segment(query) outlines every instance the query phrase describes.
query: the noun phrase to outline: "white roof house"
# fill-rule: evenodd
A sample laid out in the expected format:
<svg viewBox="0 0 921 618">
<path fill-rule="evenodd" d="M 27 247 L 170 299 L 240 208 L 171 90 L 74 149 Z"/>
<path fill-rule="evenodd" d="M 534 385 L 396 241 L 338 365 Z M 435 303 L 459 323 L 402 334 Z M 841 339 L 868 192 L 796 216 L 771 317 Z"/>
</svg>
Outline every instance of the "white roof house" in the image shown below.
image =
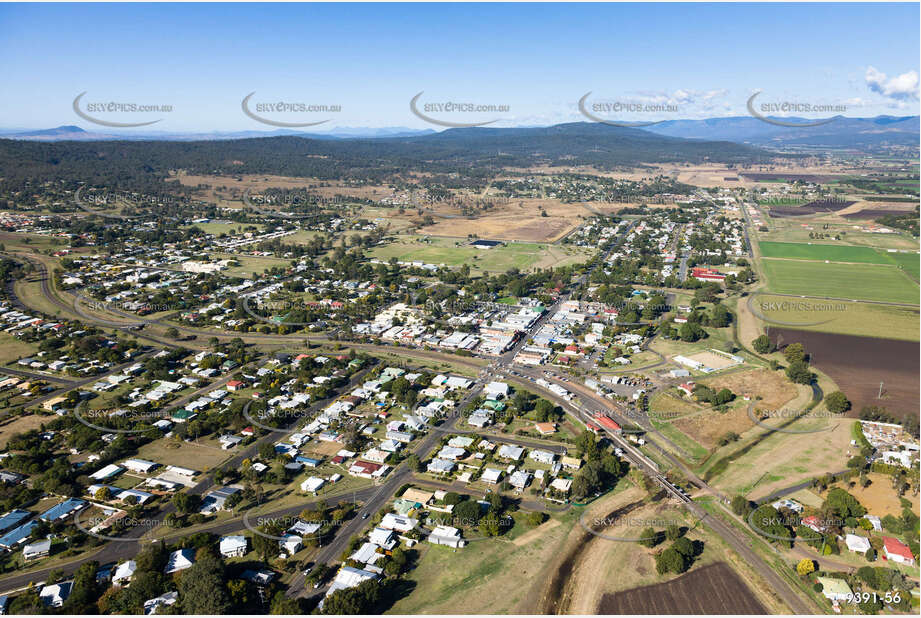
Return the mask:
<svg viewBox="0 0 921 618">
<path fill-rule="evenodd" d="M 502 471 L 498 469 L 490 468 L 486 468 L 483 472 L 480 478 L 484 482 L 492 484 L 498 483 L 502 475 Z"/>
<path fill-rule="evenodd" d="M 178 592 L 174 591 L 170 591 L 158 597 L 144 601 L 144 611 L 145 615 L 149 615 L 158 613 L 158 609 L 162 606 L 170 606 L 175 604 L 178 600 Z"/>
<path fill-rule="evenodd" d="M 497 453 L 498 457 L 516 461 L 520 460 L 524 452 L 522 447 L 515 445 L 503 444 L 499 449 Z"/>
<path fill-rule="evenodd" d="M 320 478 L 312 476 L 303 481 L 300 486 L 301 491 L 307 493 L 314 493 L 320 489 L 325 483 L 325 479 Z"/>
<path fill-rule="evenodd" d="M 509 392 L 509 385 L 502 382 L 491 382 L 485 385 L 484 390 L 487 399 L 491 399 L 494 400 L 507 397 Z"/>
<path fill-rule="evenodd" d="M 455 467 L 454 461 L 436 458 L 431 460 L 427 466 L 427 471 L 429 472 L 441 474 L 449 474 Z"/>
<path fill-rule="evenodd" d="M 443 545 L 456 548 L 465 546 L 465 542 L 457 528 L 439 525 L 435 527 L 427 538 L 428 542 L 438 545 Z"/>
<path fill-rule="evenodd" d="M 247 551 L 247 538 L 242 535 L 226 536 L 221 538 L 219 544 L 219 550 L 222 556 L 227 557 L 241 557 L 245 555 Z"/>
<path fill-rule="evenodd" d="M 871 545 L 868 538 L 848 533 L 845 537 L 845 542 L 849 550 L 853 552 L 864 553 L 871 547 Z"/>
<path fill-rule="evenodd" d="M 147 473 L 160 466 L 157 463 L 139 459 L 129 459 L 122 462 L 122 465 L 126 468 L 134 472 L 141 473 Z"/>
<path fill-rule="evenodd" d="M 113 476 L 124 470 L 122 467 L 114 464 L 110 464 L 88 476 L 94 480 L 104 480 Z"/>
<path fill-rule="evenodd" d="M 164 571 L 167 575 L 184 570 L 192 566 L 194 562 L 194 550 L 186 548 L 188 549 L 177 550 L 171 553 Z"/>
<path fill-rule="evenodd" d="M 49 605 L 53 607 L 61 607 L 71 593 L 73 583 L 72 580 L 51 585 L 44 586 L 41 590 L 39 594 L 40 599 L 45 605 Z"/>
<path fill-rule="evenodd" d="M 128 560 L 128 561 L 120 563 L 116 568 L 112 576 L 112 584 L 119 584 L 124 581 L 130 581 L 130 580 L 137 568 L 136 562 L 133 560 Z"/>
<path fill-rule="evenodd" d="M 393 513 L 387 513 L 380 522 L 379 526 L 384 529 L 393 530 L 400 532 L 406 532 L 415 528 L 418 523 L 418 520 L 412 518 L 400 516 Z"/>
<path fill-rule="evenodd" d="M 380 547 L 372 542 L 365 542 L 362 546 L 351 555 L 348 558 L 364 564 L 374 564 L 385 555 L 379 552 Z"/>
<path fill-rule="evenodd" d="M 370 542 L 386 550 L 391 550 L 398 542 L 395 534 L 392 530 L 376 527 L 369 535 Z"/>
</svg>

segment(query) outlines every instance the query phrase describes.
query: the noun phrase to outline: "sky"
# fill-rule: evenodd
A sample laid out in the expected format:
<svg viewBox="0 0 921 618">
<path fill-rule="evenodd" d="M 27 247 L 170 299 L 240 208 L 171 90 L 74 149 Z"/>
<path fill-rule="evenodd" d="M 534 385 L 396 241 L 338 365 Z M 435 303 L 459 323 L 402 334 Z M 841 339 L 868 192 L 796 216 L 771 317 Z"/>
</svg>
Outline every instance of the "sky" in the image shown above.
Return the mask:
<svg viewBox="0 0 921 618">
<path fill-rule="evenodd" d="M 275 131 L 279 123 L 325 123 L 297 130 L 321 132 L 341 127 L 395 127 L 444 129 L 445 123 L 466 124 L 494 121 L 493 126 L 533 126 L 585 120 L 582 110 L 616 122 L 748 115 L 746 101 L 757 91 L 754 109 L 767 115 L 780 104 L 794 102 L 799 117 L 918 115 L 919 4 L 820 4 L 0 4 L 0 80 L 6 93 L 0 128 L 42 129 L 71 123 L 96 132 L 149 132 Z M 157 123 L 143 127 L 114 128 L 93 122 Z M 833 105 L 833 113 L 805 113 L 806 105 Z M 155 111 L 118 109 L 109 103 L 155 106 Z M 74 112 L 74 98 L 85 92 L 77 106 L 91 121 Z M 280 103 L 291 106 L 279 112 L 268 105 Z M 327 106 L 317 112 L 302 106 Z M 421 92 L 414 110 L 409 102 Z"/>
</svg>

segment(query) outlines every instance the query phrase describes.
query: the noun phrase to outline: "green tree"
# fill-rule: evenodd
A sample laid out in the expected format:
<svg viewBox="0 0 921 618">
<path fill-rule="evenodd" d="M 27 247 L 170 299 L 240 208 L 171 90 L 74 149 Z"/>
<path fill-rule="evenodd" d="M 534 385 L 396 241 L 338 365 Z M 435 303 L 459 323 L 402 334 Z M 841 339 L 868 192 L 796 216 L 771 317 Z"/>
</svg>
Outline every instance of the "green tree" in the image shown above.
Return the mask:
<svg viewBox="0 0 921 618">
<path fill-rule="evenodd" d="M 799 361 L 805 361 L 806 353 L 804 347 L 801 343 L 792 343 L 784 348 L 783 354 L 788 363 L 793 363 Z"/>
<path fill-rule="evenodd" d="M 804 360 L 796 360 L 789 365 L 785 371 L 786 376 L 795 384 L 810 384 L 814 378 L 814 374 L 810 371 L 809 366 Z"/>
<path fill-rule="evenodd" d="M 827 409 L 831 412 L 837 414 L 845 412 L 850 409 L 851 403 L 841 391 L 834 391 L 825 396 L 824 401 Z"/>
<path fill-rule="evenodd" d="M 229 595 L 225 586 L 224 569 L 223 563 L 219 557 L 215 555 L 211 549 L 203 548 L 196 553 L 194 564 L 180 574 L 177 586 L 183 613 L 190 614 L 225 614 L 230 608 L 230 602 Z"/>
<path fill-rule="evenodd" d="M 774 347 L 769 337 L 765 335 L 761 335 L 752 341 L 753 348 L 760 354 L 764 354 L 769 353 L 774 351 Z"/>
</svg>

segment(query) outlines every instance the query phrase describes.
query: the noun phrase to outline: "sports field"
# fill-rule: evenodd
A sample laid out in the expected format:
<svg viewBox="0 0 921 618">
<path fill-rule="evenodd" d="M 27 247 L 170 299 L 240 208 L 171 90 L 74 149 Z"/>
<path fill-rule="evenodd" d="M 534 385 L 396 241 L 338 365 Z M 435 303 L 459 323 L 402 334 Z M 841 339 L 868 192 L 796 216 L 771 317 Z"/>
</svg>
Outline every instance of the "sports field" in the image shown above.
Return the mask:
<svg viewBox="0 0 921 618">
<path fill-rule="evenodd" d="M 792 243 L 763 241 L 759 243 L 762 256 L 770 258 L 782 258 L 806 260 L 879 264 L 888 264 L 893 263 L 882 254 L 869 247 L 860 247 L 840 245 L 801 243 Z"/>
<path fill-rule="evenodd" d="M 591 256 L 591 251 L 573 247 L 538 243 L 511 243 L 484 250 L 470 247 L 465 239 L 450 239 L 413 236 L 414 237 L 402 237 L 388 245 L 376 247 L 367 253 L 369 257 L 385 260 L 393 258 L 406 262 L 419 261 L 424 263 L 454 267 L 469 264 L 472 270 L 491 272 L 504 272 L 512 268 L 523 270 L 535 268 L 557 267 L 586 261 Z"/>
<path fill-rule="evenodd" d="M 847 264 L 789 260 L 764 259 L 762 263 L 771 291 L 796 295 L 917 304 L 919 300 L 919 286 L 907 274 L 892 265 L 876 264 Z"/>
</svg>

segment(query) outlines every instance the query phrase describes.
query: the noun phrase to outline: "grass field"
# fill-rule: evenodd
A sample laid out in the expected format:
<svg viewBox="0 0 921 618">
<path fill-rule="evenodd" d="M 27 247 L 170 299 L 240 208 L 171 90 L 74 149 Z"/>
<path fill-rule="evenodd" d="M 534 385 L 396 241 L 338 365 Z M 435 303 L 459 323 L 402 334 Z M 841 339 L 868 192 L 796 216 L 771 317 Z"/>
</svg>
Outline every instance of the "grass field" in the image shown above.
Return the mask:
<svg viewBox="0 0 921 618">
<path fill-rule="evenodd" d="M 769 289 L 775 292 L 799 295 L 918 304 L 919 286 L 906 274 L 893 266 L 876 264 L 844 264 L 788 260 L 764 259 L 762 263 L 769 283 Z"/>
<path fill-rule="evenodd" d="M 385 246 L 376 247 L 368 253 L 369 257 L 385 260 L 395 258 L 400 261 L 420 261 L 425 263 L 455 267 L 467 263 L 473 270 L 489 272 L 504 272 L 512 268 L 522 269 L 555 267 L 586 261 L 592 252 L 572 247 L 563 247 L 539 243 L 512 243 L 486 250 L 481 250 L 465 245 L 466 240 L 460 239 L 430 238 L 426 241 L 422 241 L 420 236 L 403 237 Z"/>
<path fill-rule="evenodd" d="M 0 333 L 0 364 L 5 364 L 16 361 L 21 358 L 33 355 L 38 349 L 36 345 L 26 342 L 20 340 L 7 333 Z"/>
<path fill-rule="evenodd" d="M 22 433 L 40 428 L 45 423 L 47 423 L 57 417 L 52 416 L 50 417 L 38 414 L 28 414 L 19 416 L 7 424 L 0 426 L 0 449 L 5 449 L 10 438 L 17 433 Z"/>
<path fill-rule="evenodd" d="M 921 276 L 921 257 L 916 253 L 887 253 L 883 254 L 907 273 L 917 282 Z"/>
<path fill-rule="evenodd" d="M 859 246 L 886 249 L 918 250 L 918 240 L 905 233 L 881 234 L 862 231 L 858 224 L 843 222 L 826 219 L 794 222 L 778 219 L 770 219 L 771 232 L 757 232 L 757 238 L 762 242 L 795 243 L 834 246 Z M 809 234 L 816 231 L 821 231 L 832 235 L 845 234 L 840 241 L 829 239 L 809 239 Z M 821 229 L 824 224 L 828 224 L 828 229 Z M 804 224 L 811 227 L 803 227 Z"/>
<path fill-rule="evenodd" d="M 819 311 L 811 310 L 807 307 L 797 308 L 796 299 L 768 294 L 757 296 L 753 302 L 757 310 L 765 317 L 780 322 L 803 324 L 822 321 L 822 324 L 795 327 L 804 330 L 914 341 L 919 341 L 919 322 L 921 315 L 920 308 L 881 305 L 858 302 L 834 303 L 816 303 L 817 306 L 830 309 Z"/>
<path fill-rule="evenodd" d="M 861 247 L 838 245 L 802 243 L 791 243 L 763 241 L 759 243 L 762 256 L 769 258 L 784 258 L 805 260 L 864 263 L 875 264 L 888 264 L 893 263 L 882 254 L 868 247 Z"/>
<path fill-rule="evenodd" d="M 171 439 L 162 438 L 141 447 L 138 452 L 138 457 L 164 465 L 174 465 L 200 471 L 210 470 L 231 456 L 231 452 L 223 450 L 216 446 L 205 446 L 198 443 L 177 442 Z"/>
<path fill-rule="evenodd" d="M 468 546 L 458 550 L 424 543 L 418 544 L 419 562 L 406 578 L 415 586 L 410 594 L 400 599 L 387 613 L 400 614 L 426 613 L 431 614 L 521 613 L 515 611 L 525 601 L 532 581 L 553 558 L 559 546 L 576 524 L 577 514 L 582 509 L 572 509 L 566 513 L 555 516 L 534 531 L 486 540 L 473 541 Z"/>
</svg>

